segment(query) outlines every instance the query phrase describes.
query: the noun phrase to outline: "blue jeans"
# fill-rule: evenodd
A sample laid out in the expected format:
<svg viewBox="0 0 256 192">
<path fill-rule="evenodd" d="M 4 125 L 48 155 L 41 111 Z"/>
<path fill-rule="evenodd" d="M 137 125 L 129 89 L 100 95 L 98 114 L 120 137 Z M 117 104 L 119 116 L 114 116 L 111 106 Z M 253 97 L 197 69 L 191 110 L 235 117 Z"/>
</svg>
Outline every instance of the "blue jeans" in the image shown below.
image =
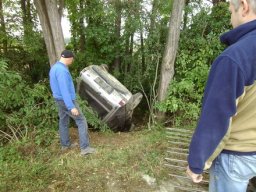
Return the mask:
<svg viewBox="0 0 256 192">
<path fill-rule="evenodd" d="M 73 101 L 75 105 L 79 112 L 79 114 L 78 116 L 74 116 L 72 115 L 70 110 L 67 109 L 63 100 L 55 100 L 57 104 L 58 108 L 59 120 L 59 127 L 60 141 L 62 146 L 64 146 L 68 147 L 71 145 L 69 135 L 69 127 L 68 129 L 70 117 L 73 119 L 78 127 L 79 137 L 80 148 L 83 149 L 84 149 L 89 146 L 88 129 L 87 121 L 86 120 L 78 105 L 75 101 Z"/>
<path fill-rule="evenodd" d="M 255 176 L 256 176 L 256 155 L 237 155 L 221 153 L 214 161 L 210 170 L 210 182 L 209 191 L 212 192 L 246 192 L 247 186 L 249 182 L 249 180 Z"/>
</svg>

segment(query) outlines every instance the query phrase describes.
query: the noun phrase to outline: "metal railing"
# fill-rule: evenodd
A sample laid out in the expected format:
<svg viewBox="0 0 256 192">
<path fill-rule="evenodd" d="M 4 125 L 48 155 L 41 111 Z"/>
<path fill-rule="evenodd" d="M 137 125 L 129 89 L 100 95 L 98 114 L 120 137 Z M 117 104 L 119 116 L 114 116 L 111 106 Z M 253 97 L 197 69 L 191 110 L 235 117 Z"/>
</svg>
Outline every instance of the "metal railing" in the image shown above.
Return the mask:
<svg viewBox="0 0 256 192">
<path fill-rule="evenodd" d="M 208 191 L 209 179 L 209 172 L 205 171 L 203 174 L 204 179 L 201 183 L 197 184 L 193 183 L 190 178 L 189 179 L 186 175 L 187 159 L 188 153 L 188 149 L 189 145 L 193 132 L 191 129 L 167 128 L 167 136 L 170 147 L 167 150 L 168 157 L 165 158 L 165 165 L 169 170 L 170 171 L 169 175 L 171 178 L 173 187 L 175 188 L 175 192 L 183 191 L 184 192 L 188 191 L 199 192 L 206 192 Z M 254 177 L 250 182 L 248 186 L 247 192 L 256 192 L 256 177 Z"/>
<path fill-rule="evenodd" d="M 190 178 L 189 179 L 186 175 L 187 160 L 188 152 L 188 148 L 191 138 L 193 132 L 194 131 L 190 129 L 168 128 L 167 129 L 167 136 L 169 144 L 169 147 L 167 151 L 168 157 L 165 158 L 165 165 L 169 170 L 170 171 L 169 175 L 171 178 L 173 187 L 175 188 L 175 192 L 183 191 L 196 192 L 207 192 L 208 190 L 209 180 L 209 176 L 208 172 L 204 172 L 203 176 L 204 178 L 202 182 L 198 184 L 193 183 Z"/>
</svg>

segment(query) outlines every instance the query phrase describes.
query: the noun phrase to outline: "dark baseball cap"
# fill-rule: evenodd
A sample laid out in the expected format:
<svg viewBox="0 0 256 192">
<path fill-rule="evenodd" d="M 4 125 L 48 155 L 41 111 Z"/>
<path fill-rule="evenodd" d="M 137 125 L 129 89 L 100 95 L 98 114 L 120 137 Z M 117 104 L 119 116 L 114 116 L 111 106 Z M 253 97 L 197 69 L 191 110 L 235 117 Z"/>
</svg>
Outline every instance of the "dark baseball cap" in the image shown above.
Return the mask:
<svg viewBox="0 0 256 192">
<path fill-rule="evenodd" d="M 70 58 L 74 57 L 74 55 L 72 51 L 68 50 L 64 50 L 63 52 L 62 50 L 61 57 L 66 58 Z"/>
</svg>

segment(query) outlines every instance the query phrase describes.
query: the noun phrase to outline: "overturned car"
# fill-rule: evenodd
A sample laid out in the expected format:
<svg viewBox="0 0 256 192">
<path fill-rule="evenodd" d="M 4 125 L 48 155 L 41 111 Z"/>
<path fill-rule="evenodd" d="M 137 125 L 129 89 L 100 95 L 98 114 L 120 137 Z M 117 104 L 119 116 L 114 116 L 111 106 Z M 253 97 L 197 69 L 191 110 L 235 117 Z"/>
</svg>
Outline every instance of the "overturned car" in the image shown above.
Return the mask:
<svg viewBox="0 0 256 192">
<path fill-rule="evenodd" d="M 114 77 L 108 73 L 106 65 L 96 66 L 98 65 L 92 65 L 83 69 L 80 73 L 78 80 L 78 84 L 77 91 L 81 98 L 88 101 L 88 103 L 97 113 L 102 120 L 104 122 L 114 131 L 129 131 L 132 125 L 132 119 L 133 111 L 140 102 L 142 98 L 142 93 L 137 93 L 133 95 L 131 92 Z"/>
</svg>

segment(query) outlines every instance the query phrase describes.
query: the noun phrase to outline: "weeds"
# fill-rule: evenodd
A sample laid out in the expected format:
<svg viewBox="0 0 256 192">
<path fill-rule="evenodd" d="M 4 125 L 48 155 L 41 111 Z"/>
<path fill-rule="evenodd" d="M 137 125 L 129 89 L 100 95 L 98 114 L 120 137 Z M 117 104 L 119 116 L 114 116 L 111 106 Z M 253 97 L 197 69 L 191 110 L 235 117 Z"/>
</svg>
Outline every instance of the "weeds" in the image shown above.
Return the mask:
<svg viewBox="0 0 256 192">
<path fill-rule="evenodd" d="M 97 148 L 98 152 L 94 155 L 83 157 L 80 156 L 79 149 L 71 150 L 64 153 L 60 153 L 58 139 L 53 134 L 51 144 L 47 146 L 30 141 L 23 141 L 11 144 L 4 148 L 0 148 L 0 191 L 87 191 L 101 192 L 102 191 L 134 191 L 135 189 L 146 189 L 146 191 L 153 191 L 142 179 L 142 174 L 147 174 L 159 180 L 163 180 L 168 176 L 163 166 L 163 162 L 167 143 L 165 139 L 164 131 L 144 131 L 139 132 L 114 134 L 115 133 L 91 133 L 91 137 L 92 145 Z M 76 135 L 76 129 L 71 129 L 71 135 Z M 73 141 L 78 138 L 73 137 Z"/>
</svg>

